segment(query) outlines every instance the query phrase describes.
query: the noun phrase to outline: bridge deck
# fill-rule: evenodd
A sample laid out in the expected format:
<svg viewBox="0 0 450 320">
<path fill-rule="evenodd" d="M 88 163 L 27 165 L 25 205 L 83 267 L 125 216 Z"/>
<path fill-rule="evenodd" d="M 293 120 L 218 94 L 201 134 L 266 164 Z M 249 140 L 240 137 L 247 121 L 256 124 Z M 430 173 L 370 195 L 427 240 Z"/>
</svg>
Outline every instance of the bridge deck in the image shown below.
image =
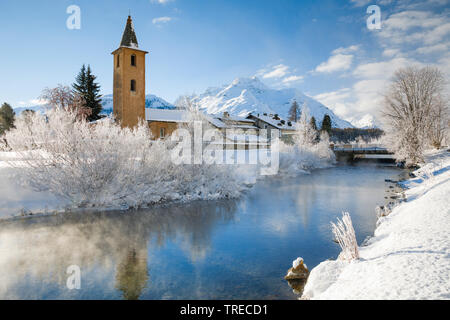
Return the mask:
<svg viewBox="0 0 450 320">
<path fill-rule="evenodd" d="M 334 152 L 339 153 L 363 154 L 392 154 L 385 146 L 367 144 L 365 145 L 335 145 L 333 148 Z"/>
<path fill-rule="evenodd" d="M 393 153 L 389 151 L 386 147 L 379 145 L 364 144 L 366 145 L 357 144 L 359 145 L 337 145 L 333 146 L 333 150 L 336 155 L 339 159 L 377 159 L 384 160 L 382 159 L 390 160 L 394 160 Z"/>
</svg>

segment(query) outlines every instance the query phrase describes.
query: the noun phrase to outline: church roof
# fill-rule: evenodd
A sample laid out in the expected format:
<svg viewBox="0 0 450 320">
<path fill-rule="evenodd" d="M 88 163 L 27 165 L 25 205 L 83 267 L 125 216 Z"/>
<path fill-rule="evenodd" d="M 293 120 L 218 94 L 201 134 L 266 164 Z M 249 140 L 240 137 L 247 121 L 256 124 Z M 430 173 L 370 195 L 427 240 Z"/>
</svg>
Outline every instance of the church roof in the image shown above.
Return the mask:
<svg viewBox="0 0 450 320">
<path fill-rule="evenodd" d="M 138 49 L 138 43 L 133 24 L 131 17 L 132 16 L 128 16 L 127 23 L 123 34 L 122 39 L 120 46 L 123 47 L 127 47 L 131 48 Z"/>
</svg>

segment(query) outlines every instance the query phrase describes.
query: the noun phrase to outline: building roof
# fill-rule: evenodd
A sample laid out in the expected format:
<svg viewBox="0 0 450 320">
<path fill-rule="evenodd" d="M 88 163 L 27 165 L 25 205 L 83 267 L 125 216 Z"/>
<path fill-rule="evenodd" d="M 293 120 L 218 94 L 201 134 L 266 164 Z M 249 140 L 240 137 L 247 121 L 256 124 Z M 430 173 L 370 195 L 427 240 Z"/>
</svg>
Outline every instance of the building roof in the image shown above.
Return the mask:
<svg viewBox="0 0 450 320">
<path fill-rule="evenodd" d="M 224 115 L 222 116 L 218 116 L 217 118 L 223 121 L 228 121 L 241 122 L 250 123 L 254 123 L 254 120 L 246 118 L 247 117 L 242 117 L 230 115 Z"/>
<path fill-rule="evenodd" d="M 170 122 L 177 123 L 184 123 L 188 122 L 190 117 L 189 112 L 185 110 L 175 109 L 162 109 L 146 108 L 145 111 L 146 117 L 146 121 Z M 228 124 L 220 119 L 207 114 L 203 114 L 204 118 L 215 127 L 221 129 L 258 129 L 255 125 L 250 125 Z"/>
<path fill-rule="evenodd" d="M 127 47 L 131 48 L 138 49 L 138 43 L 133 24 L 131 17 L 132 16 L 128 16 L 128 17 L 125 29 L 122 38 L 120 46 L 123 47 Z"/>
<path fill-rule="evenodd" d="M 146 121 L 150 121 L 171 122 L 175 122 L 179 123 L 188 122 L 189 117 L 189 113 L 185 110 L 173 109 L 160 109 L 146 108 L 145 111 L 146 117 Z"/>
<path fill-rule="evenodd" d="M 290 130 L 294 131 L 296 130 L 295 123 L 293 122 L 287 121 L 281 118 L 282 117 L 277 117 L 280 119 L 275 119 L 275 115 L 267 115 L 256 113 L 252 113 L 247 117 L 253 117 L 258 119 L 280 130 Z M 291 123 L 291 126 L 289 126 L 289 123 Z"/>
</svg>

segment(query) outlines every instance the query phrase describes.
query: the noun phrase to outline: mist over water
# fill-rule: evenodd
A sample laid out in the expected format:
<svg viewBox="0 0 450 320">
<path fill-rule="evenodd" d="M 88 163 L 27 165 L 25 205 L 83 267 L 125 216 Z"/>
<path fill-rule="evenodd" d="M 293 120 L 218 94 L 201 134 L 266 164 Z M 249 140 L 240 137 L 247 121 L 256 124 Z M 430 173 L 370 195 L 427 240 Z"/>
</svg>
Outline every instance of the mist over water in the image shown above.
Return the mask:
<svg viewBox="0 0 450 320">
<path fill-rule="evenodd" d="M 310 269 L 325 259 L 337 257 L 340 249 L 332 240 L 330 222 L 341 216 L 342 211 L 350 211 L 359 243 L 373 233 L 376 221 L 375 206 L 387 204 L 392 189 L 385 179 L 397 179 L 403 171 L 392 167 L 365 164 L 353 166 L 339 166 L 288 179 L 269 178 L 260 182 L 249 192 L 238 200 L 209 201 L 170 205 L 135 211 L 112 212 L 72 213 L 55 216 L 0 222 L 0 299 L 253 299 L 293 299 L 297 297 L 283 278 L 294 259 L 301 256 Z M 81 270 L 81 290 L 69 290 L 66 285 L 67 278 L 66 269 L 71 265 L 78 265 Z"/>
</svg>

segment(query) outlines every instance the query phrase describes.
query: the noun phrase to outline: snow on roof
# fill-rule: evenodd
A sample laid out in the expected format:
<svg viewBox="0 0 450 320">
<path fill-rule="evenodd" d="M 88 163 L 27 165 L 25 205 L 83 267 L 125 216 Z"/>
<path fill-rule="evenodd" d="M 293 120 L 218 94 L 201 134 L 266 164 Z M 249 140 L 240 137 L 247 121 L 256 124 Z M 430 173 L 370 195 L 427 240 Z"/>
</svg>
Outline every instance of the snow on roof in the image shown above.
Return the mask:
<svg viewBox="0 0 450 320">
<path fill-rule="evenodd" d="M 146 108 L 145 111 L 146 117 L 146 121 L 174 122 L 177 123 L 185 123 L 189 121 L 189 112 L 185 110 L 175 109 L 162 109 Z M 220 119 L 207 114 L 204 114 L 205 119 L 210 123 L 217 128 L 222 129 L 259 129 L 255 126 L 249 125 L 229 125 L 224 122 Z"/>
<path fill-rule="evenodd" d="M 224 121 L 234 121 L 241 122 L 254 123 L 254 120 L 245 118 L 246 117 L 242 117 L 230 115 L 228 116 L 219 116 L 218 118 Z"/>
<path fill-rule="evenodd" d="M 290 130 L 295 131 L 295 123 L 292 123 L 291 127 L 288 124 L 289 121 L 285 120 L 278 116 L 279 119 L 274 119 L 275 116 L 260 114 L 251 113 L 249 116 L 252 116 L 261 120 L 262 121 L 267 123 L 278 129 L 283 130 Z M 284 124 L 280 121 L 284 120 Z"/>
<path fill-rule="evenodd" d="M 177 109 L 173 110 L 165 109 L 160 109 L 146 108 L 145 111 L 146 120 L 149 121 L 172 122 L 178 122 L 180 123 L 187 122 L 189 118 L 189 113 L 185 110 L 181 110 Z"/>
<path fill-rule="evenodd" d="M 205 113 L 205 118 L 213 125 L 218 128 L 225 128 L 228 126 L 224 123 L 219 119 L 206 114 Z"/>
<path fill-rule="evenodd" d="M 146 120 L 149 121 L 172 122 L 181 123 L 189 122 L 189 112 L 185 110 L 175 109 L 163 109 L 145 108 Z M 225 128 L 227 127 L 223 122 L 218 119 L 205 114 L 205 119 L 209 122 L 214 126 L 218 128 Z"/>
</svg>

